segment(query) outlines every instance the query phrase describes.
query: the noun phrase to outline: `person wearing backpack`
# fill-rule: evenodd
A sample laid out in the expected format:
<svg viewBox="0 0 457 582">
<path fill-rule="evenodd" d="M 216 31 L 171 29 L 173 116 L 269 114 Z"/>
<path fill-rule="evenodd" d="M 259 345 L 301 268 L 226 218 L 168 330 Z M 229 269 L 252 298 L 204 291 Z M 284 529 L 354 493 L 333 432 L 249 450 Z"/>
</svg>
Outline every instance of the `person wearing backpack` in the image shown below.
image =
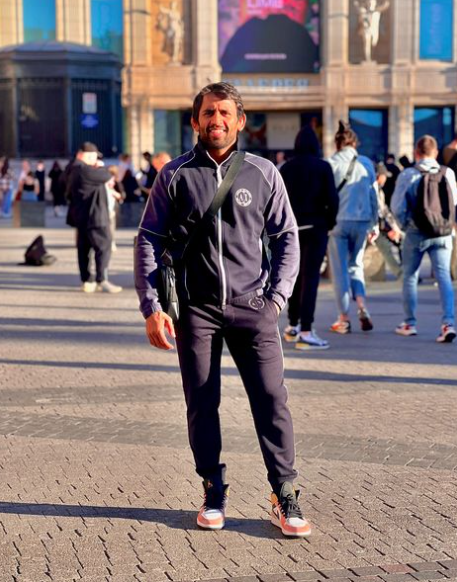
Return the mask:
<svg viewBox="0 0 457 582">
<path fill-rule="evenodd" d="M 396 328 L 396 333 L 403 336 L 417 336 L 416 321 L 417 289 L 420 267 L 424 254 L 428 253 L 439 288 L 443 314 L 441 329 L 436 341 L 440 343 L 450 343 L 456 338 L 454 298 L 451 276 L 452 233 L 456 219 L 457 189 L 454 171 L 444 166 L 440 166 L 436 160 L 438 155 L 438 146 L 436 141 L 431 135 L 423 135 L 415 145 L 415 165 L 404 170 L 399 176 L 392 199 L 391 208 L 393 213 L 406 234 L 403 247 L 403 305 L 406 319 Z"/>
</svg>

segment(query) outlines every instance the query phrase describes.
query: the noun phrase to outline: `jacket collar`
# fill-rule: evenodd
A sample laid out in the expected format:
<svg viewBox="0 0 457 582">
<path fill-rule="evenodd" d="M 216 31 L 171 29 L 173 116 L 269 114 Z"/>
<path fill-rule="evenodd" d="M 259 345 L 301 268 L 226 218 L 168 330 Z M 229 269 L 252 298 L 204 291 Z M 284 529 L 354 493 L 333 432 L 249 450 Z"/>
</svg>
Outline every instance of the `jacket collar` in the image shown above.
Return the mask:
<svg viewBox="0 0 457 582">
<path fill-rule="evenodd" d="M 219 165 L 210 155 L 207 149 L 203 145 L 199 139 L 194 148 L 194 152 L 200 157 L 200 159 L 210 163 L 211 166 L 219 167 L 220 166 L 230 165 L 231 161 L 230 161 L 235 153 L 239 150 L 237 141 L 233 150 L 227 158 Z"/>
</svg>

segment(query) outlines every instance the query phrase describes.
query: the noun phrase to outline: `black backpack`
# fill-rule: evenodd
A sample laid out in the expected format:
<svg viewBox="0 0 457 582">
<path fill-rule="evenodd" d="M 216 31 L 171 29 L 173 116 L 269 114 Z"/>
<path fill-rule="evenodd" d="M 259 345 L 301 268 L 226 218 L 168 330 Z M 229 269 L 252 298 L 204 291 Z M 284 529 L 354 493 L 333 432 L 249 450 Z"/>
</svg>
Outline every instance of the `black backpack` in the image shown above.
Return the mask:
<svg viewBox="0 0 457 582">
<path fill-rule="evenodd" d="M 416 203 L 412 214 L 414 222 L 420 231 L 428 238 L 450 235 L 452 231 L 455 220 L 455 206 L 452 191 L 445 175 L 448 168 L 441 165 L 438 172 L 421 171 L 422 177 L 418 185 Z"/>
<path fill-rule="evenodd" d="M 48 253 L 45 247 L 43 238 L 41 235 L 34 239 L 25 252 L 24 259 L 25 257 L 25 264 L 31 266 L 48 266 L 53 264 L 57 259 L 55 256 Z"/>
</svg>

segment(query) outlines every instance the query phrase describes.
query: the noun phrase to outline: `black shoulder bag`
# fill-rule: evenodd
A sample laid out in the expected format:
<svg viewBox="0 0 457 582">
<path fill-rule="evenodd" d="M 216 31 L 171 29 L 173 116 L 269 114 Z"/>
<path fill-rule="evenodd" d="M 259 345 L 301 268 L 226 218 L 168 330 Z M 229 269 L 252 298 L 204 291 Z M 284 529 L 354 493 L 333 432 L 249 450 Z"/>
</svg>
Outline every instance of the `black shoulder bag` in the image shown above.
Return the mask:
<svg viewBox="0 0 457 582">
<path fill-rule="evenodd" d="M 177 262 L 183 263 L 185 255 L 191 243 L 195 238 L 196 234 L 200 231 L 204 225 L 210 223 L 221 207 L 229 191 L 232 186 L 243 163 L 245 155 L 245 152 L 237 152 L 223 180 L 220 185 L 212 202 L 200 221 L 194 228 L 182 252 L 180 257 L 173 257 L 169 249 L 165 250 L 161 258 L 161 265 L 159 269 L 158 290 L 159 298 L 163 311 L 169 315 L 175 323 L 179 318 L 179 305 L 176 287 L 176 279 L 175 266 Z"/>
</svg>

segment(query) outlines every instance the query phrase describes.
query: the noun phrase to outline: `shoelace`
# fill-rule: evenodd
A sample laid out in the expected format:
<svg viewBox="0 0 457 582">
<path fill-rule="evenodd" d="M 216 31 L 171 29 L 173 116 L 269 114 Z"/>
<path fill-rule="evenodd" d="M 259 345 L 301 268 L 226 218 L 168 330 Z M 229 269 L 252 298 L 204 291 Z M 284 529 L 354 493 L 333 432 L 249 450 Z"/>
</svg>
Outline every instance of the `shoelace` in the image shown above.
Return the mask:
<svg viewBox="0 0 457 582">
<path fill-rule="evenodd" d="M 303 519 L 303 514 L 298 503 L 298 501 L 295 495 L 290 494 L 280 499 L 280 503 L 281 509 L 286 518 L 291 518 L 295 517 L 298 518 Z"/>
</svg>

